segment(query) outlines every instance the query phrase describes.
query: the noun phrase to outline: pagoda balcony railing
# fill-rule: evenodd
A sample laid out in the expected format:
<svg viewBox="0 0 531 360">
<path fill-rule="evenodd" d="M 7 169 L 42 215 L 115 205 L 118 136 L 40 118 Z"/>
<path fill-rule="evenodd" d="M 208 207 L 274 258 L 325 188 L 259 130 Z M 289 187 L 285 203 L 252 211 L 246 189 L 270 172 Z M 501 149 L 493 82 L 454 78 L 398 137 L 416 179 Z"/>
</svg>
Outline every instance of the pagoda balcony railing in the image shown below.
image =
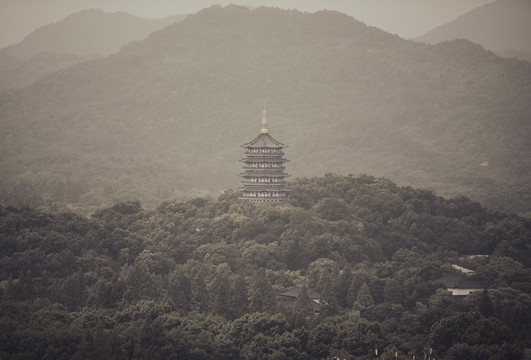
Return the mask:
<svg viewBox="0 0 531 360">
<path fill-rule="evenodd" d="M 261 202 L 272 203 L 283 204 L 288 202 L 289 201 L 289 197 L 277 198 L 257 198 L 243 197 L 239 197 L 239 200 L 243 200 L 251 202 L 258 202 L 263 203 Z"/>
<path fill-rule="evenodd" d="M 288 198 L 288 194 L 286 193 L 280 192 L 276 193 L 268 192 L 255 192 L 247 193 L 246 192 L 242 193 L 242 198 Z"/>
<path fill-rule="evenodd" d="M 266 180 L 264 179 L 277 178 L 282 178 L 284 175 L 282 173 L 276 172 L 271 173 L 262 175 L 257 175 L 255 174 L 251 175 L 244 173 L 239 174 L 248 178 L 248 180 L 255 179 L 263 179 L 264 182 Z"/>
<path fill-rule="evenodd" d="M 248 188 L 252 188 L 255 189 L 260 188 L 265 190 L 263 191 L 267 191 L 267 187 L 268 188 L 274 189 L 274 191 L 278 191 L 281 187 L 283 192 L 284 190 L 288 191 L 286 187 L 287 183 L 277 183 L 279 184 L 271 183 L 249 183 L 241 182 L 240 190 L 244 190 Z M 256 190 L 251 190 L 254 191 Z"/>
<path fill-rule="evenodd" d="M 251 148 L 247 148 L 247 149 L 245 152 L 249 154 L 277 154 L 282 153 L 283 155 L 283 151 L 279 148 L 255 148 L 249 147 Z"/>
<path fill-rule="evenodd" d="M 242 180 L 242 182 L 252 184 L 279 184 L 287 182 L 282 178 L 284 177 L 277 177 L 275 178 L 270 179 L 250 178 L 246 178 Z"/>
<path fill-rule="evenodd" d="M 253 168 L 243 168 L 244 172 L 240 175 L 243 177 L 262 176 L 269 176 L 274 174 L 279 175 L 286 177 L 290 176 L 285 172 L 285 168 L 271 168 L 265 169 L 259 168 L 261 169 Z"/>
<path fill-rule="evenodd" d="M 243 178 L 242 182 L 243 181 L 248 181 L 249 178 L 265 176 L 269 177 L 286 178 L 291 177 L 291 175 L 284 172 L 271 169 L 254 169 L 250 170 L 246 170 L 246 171 L 239 174 L 238 175 L 238 176 Z M 254 171 L 257 170 L 259 171 Z"/>
<path fill-rule="evenodd" d="M 245 151 L 244 154 L 249 156 L 256 157 L 273 157 L 284 156 L 285 153 L 283 151 L 277 152 L 264 153 L 260 153 Z"/>
<path fill-rule="evenodd" d="M 273 189 L 277 189 L 286 187 L 286 183 L 277 183 L 279 184 L 271 183 L 250 183 L 242 182 L 242 186 L 246 189 L 269 189 L 269 188 Z"/>
<path fill-rule="evenodd" d="M 267 169 L 266 170 L 262 169 L 247 169 L 249 170 L 245 170 L 245 172 L 240 174 L 239 176 L 245 179 L 245 178 L 255 176 L 261 176 L 265 175 L 269 176 L 276 175 L 281 175 L 281 176 L 286 178 L 292 176 L 288 174 L 281 170 L 277 170 Z"/>
<path fill-rule="evenodd" d="M 286 188 L 267 188 L 263 187 L 257 188 L 259 187 L 253 188 L 249 188 L 245 186 L 243 186 L 238 189 L 243 193 L 256 193 L 261 192 L 266 193 L 273 192 L 282 193 L 286 193 L 286 194 L 291 192 L 291 190 Z"/>
<path fill-rule="evenodd" d="M 243 169 L 250 170 L 285 170 L 286 167 L 284 166 L 251 166 L 246 164 L 246 165 L 243 166 Z"/>
</svg>

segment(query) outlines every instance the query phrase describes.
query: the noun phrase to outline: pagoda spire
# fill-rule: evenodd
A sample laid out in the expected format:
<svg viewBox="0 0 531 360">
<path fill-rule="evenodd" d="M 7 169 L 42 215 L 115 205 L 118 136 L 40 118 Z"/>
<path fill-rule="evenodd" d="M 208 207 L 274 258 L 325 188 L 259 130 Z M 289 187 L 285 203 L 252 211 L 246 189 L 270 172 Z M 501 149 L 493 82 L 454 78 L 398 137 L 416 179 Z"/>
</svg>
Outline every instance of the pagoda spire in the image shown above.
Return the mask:
<svg viewBox="0 0 531 360">
<path fill-rule="evenodd" d="M 264 106 L 262 122 L 262 127 L 260 133 L 268 133 L 267 122 L 267 117 L 266 102 L 264 99 Z"/>
</svg>

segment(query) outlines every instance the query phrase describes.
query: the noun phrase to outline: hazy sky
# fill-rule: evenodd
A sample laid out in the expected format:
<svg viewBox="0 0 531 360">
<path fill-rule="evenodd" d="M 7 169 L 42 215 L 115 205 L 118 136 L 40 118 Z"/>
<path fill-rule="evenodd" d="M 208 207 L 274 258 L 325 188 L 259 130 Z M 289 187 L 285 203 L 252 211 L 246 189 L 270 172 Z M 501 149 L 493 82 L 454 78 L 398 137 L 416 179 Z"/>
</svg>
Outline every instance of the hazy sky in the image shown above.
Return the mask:
<svg viewBox="0 0 531 360">
<path fill-rule="evenodd" d="M 98 8 L 108 12 L 123 11 L 140 17 L 157 18 L 178 14 L 194 13 L 213 4 L 236 4 L 256 6 L 268 6 L 312 12 L 324 9 L 335 10 L 346 13 L 365 23 L 406 38 L 419 36 L 437 26 L 447 22 L 467 12 L 493 0 L 231 0 L 227 1 L 217 0 L 0 0 L 0 48 L 19 42 L 27 35 L 38 27 L 58 21 L 72 13 L 83 9 Z"/>
</svg>

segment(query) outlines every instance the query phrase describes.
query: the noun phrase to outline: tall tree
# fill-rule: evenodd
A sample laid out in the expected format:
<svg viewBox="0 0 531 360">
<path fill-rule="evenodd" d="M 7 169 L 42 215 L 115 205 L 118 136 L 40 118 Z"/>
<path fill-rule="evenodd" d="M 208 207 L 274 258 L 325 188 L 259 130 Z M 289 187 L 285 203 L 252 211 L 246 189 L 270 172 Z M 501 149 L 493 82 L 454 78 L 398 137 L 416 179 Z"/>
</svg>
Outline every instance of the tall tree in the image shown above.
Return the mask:
<svg viewBox="0 0 531 360">
<path fill-rule="evenodd" d="M 168 294 L 171 302 L 176 310 L 185 313 L 189 311 L 191 307 L 192 289 L 192 285 L 190 280 L 186 274 L 178 267 L 172 271 L 169 277 L 168 290 Z"/>
<path fill-rule="evenodd" d="M 324 273 L 321 281 L 323 288 L 321 293 L 320 302 L 320 314 L 323 316 L 332 316 L 337 314 L 339 307 L 333 282 L 331 278 L 328 273 Z"/>
<path fill-rule="evenodd" d="M 249 308 L 251 312 L 267 312 L 272 314 L 276 311 L 277 307 L 276 296 L 271 283 L 263 270 L 258 270 L 252 278 L 250 286 L 250 293 L 249 291 L 250 299 Z"/>
<path fill-rule="evenodd" d="M 366 282 L 364 282 L 359 291 L 357 295 L 356 302 L 356 306 L 360 307 L 362 309 L 370 307 L 374 305 L 374 301 L 370 291 L 370 289 Z"/>
<path fill-rule="evenodd" d="M 494 314 L 494 308 L 490 299 L 489 294 L 487 289 L 483 289 L 481 296 L 478 301 L 477 308 L 478 312 L 487 317 L 495 315 Z"/>
<path fill-rule="evenodd" d="M 244 276 L 240 274 L 233 280 L 232 293 L 230 303 L 230 312 L 232 319 L 238 318 L 248 312 L 249 306 L 248 286 Z"/>
<path fill-rule="evenodd" d="M 314 311 L 311 298 L 309 296 L 307 288 L 305 284 L 303 284 L 298 295 L 296 299 L 294 311 L 296 316 L 300 319 L 308 319 L 314 316 Z"/>
<path fill-rule="evenodd" d="M 226 273 L 222 273 L 215 277 L 212 287 L 211 294 L 211 300 L 212 302 L 211 306 L 212 312 L 216 314 L 225 316 L 230 318 L 230 299 L 231 289 L 228 277 Z"/>
</svg>

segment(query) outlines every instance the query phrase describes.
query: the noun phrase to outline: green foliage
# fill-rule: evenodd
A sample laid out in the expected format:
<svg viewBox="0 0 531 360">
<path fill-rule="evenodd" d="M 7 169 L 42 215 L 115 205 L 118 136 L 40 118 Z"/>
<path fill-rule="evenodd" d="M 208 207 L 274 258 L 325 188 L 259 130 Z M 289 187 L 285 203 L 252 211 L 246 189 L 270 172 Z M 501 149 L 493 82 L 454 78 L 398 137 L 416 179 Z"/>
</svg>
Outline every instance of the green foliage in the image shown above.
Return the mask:
<svg viewBox="0 0 531 360">
<path fill-rule="evenodd" d="M 7 358 L 230 359 L 318 359 L 339 356 L 367 358 L 377 346 L 381 353 L 420 354 L 432 346 L 439 358 L 456 358 L 460 356 L 521 357 L 523 347 L 530 345 L 531 283 L 528 245 L 531 223 L 527 219 L 490 211 L 464 198 L 446 200 L 425 190 L 398 186 L 385 179 L 362 176 L 339 176 L 330 174 L 320 178 L 296 178 L 289 184 L 293 191 L 289 205 L 281 206 L 240 202 L 234 194 L 222 194 L 218 199 L 206 198 L 166 202 L 153 211 L 144 210 L 138 202 L 118 203 L 87 218 L 69 213 L 45 213 L 30 209 L 0 208 L 0 357 Z M 471 293 L 462 303 L 457 303 L 450 293 L 431 282 L 448 272 L 457 263 L 475 270 L 474 279 L 488 287 L 488 291 Z M 293 309 L 281 308 L 276 299 L 277 293 L 303 286 Z M 314 313 L 305 284 L 321 293 L 319 314 Z M 329 215 L 335 212 L 328 204 L 339 204 L 341 216 Z M 489 257 L 466 258 L 469 253 L 481 253 Z"/>
<path fill-rule="evenodd" d="M 314 311 L 312 306 L 312 302 L 308 294 L 307 286 L 303 284 L 297 297 L 295 303 L 294 314 L 298 321 L 304 324 L 304 320 L 312 318 L 314 314 Z"/>
<path fill-rule="evenodd" d="M 265 276 L 265 272 L 261 271 L 256 273 L 252 278 L 249 290 L 249 308 L 251 312 L 261 312 L 274 313 L 276 309 L 277 305 L 275 298 L 275 294 L 271 283 L 267 277 Z"/>
<path fill-rule="evenodd" d="M 356 300 L 354 304 L 355 309 L 362 310 L 366 310 L 374 306 L 374 301 L 369 288 L 365 282 L 364 282 L 357 294 Z"/>
</svg>

